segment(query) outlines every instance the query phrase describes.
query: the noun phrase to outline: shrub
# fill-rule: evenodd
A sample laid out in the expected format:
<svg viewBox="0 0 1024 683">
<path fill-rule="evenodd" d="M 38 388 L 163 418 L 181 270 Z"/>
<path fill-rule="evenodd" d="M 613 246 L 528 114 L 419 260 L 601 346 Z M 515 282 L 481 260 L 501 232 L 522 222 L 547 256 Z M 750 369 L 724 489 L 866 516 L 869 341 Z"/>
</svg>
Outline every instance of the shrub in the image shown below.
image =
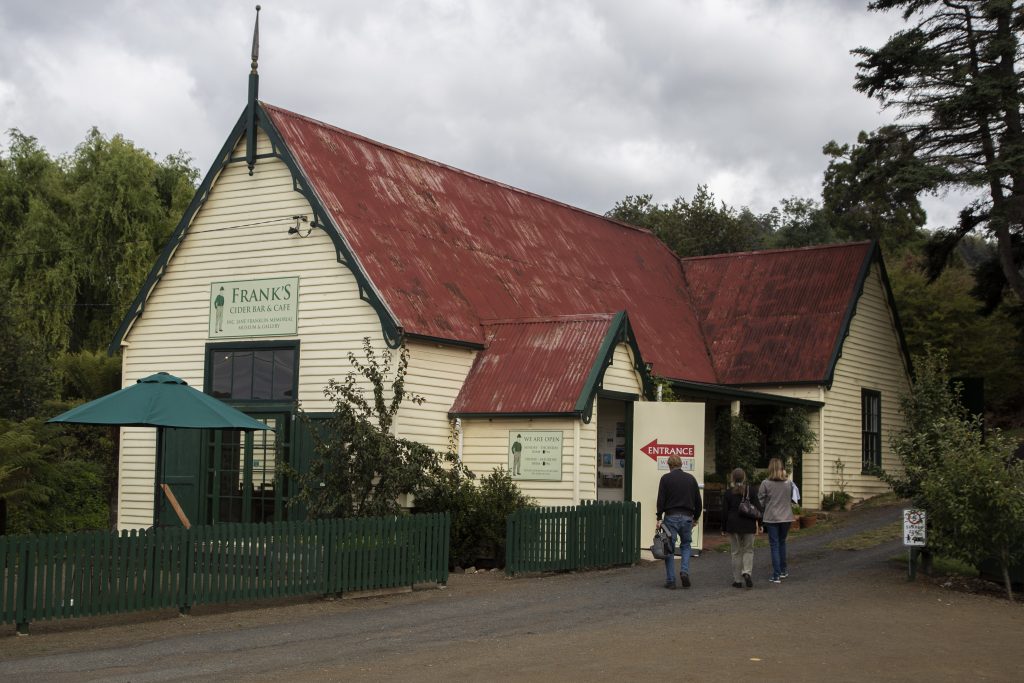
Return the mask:
<svg viewBox="0 0 1024 683">
<path fill-rule="evenodd" d="M 483 558 L 492 559 L 499 565 L 504 563 L 506 525 L 508 516 L 518 509 L 532 505 L 532 501 L 520 491 L 506 469 L 498 468 L 481 478 L 478 484 L 474 483 L 474 475 L 462 465 L 458 464 L 426 485 L 416 498 L 416 509 L 420 512 L 449 512 L 451 517 L 450 562 L 452 566 L 467 566 Z"/>
</svg>

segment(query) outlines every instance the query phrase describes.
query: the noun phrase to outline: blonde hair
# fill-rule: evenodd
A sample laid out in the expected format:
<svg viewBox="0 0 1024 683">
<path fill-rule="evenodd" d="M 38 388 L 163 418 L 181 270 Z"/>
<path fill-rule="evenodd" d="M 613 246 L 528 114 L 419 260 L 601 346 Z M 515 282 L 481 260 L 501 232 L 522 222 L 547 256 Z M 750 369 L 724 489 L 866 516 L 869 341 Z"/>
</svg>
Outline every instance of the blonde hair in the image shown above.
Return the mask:
<svg viewBox="0 0 1024 683">
<path fill-rule="evenodd" d="M 782 460 L 778 458 L 772 458 L 769 463 L 767 473 L 768 479 L 776 481 L 783 481 L 787 479 L 787 474 Z"/>
</svg>

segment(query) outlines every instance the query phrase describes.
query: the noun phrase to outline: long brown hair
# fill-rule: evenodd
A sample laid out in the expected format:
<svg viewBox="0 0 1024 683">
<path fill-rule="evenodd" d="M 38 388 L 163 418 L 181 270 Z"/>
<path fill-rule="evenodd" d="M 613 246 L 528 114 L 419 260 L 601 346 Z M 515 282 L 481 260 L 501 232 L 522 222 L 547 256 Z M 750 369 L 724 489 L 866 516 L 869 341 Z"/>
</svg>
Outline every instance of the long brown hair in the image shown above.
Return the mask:
<svg viewBox="0 0 1024 683">
<path fill-rule="evenodd" d="M 736 495 L 743 495 L 745 491 L 746 477 L 745 471 L 741 468 L 736 468 L 731 472 L 732 489 L 732 493 Z"/>
</svg>

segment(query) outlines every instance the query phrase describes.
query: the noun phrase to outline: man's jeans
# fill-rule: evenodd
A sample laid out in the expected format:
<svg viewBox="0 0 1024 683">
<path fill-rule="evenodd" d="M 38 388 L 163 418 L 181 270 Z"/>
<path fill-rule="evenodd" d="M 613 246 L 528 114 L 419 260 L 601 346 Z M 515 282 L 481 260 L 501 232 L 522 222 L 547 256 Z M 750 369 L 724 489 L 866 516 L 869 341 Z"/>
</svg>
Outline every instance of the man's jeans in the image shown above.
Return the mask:
<svg viewBox="0 0 1024 683">
<path fill-rule="evenodd" d="M 790 526 L 790 522 L 784 522 L 780 523 L 763 523 L 769 538 L 772 566 L 772 572 L 771 579 L 778 579 L 781 574 L 787 573 L 786 540 Z"/>
<path fill-rule="evenodd" d="M 671 536 L 673 549 L 675 547 L 677 536 L 680 540 L 681 574 L 688 574 L 691 552 L 693 517 L 688 515 L 675 514 L 665 516 L 662 522 L 663 526 Z M 675 583 L 676 579 L 674 570 L 675 556 L 673 552 L 665 557 L 666 581 Z"/>
</svg>

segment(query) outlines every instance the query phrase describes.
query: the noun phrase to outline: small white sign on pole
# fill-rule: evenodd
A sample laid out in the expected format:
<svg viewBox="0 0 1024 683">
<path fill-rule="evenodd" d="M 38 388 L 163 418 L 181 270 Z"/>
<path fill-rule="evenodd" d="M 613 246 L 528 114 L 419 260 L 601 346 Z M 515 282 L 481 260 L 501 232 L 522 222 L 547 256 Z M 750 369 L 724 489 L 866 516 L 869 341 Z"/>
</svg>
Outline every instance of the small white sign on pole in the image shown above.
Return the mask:
<svg viewBox="0 0 1024 683">
<path fill-rule="evenodd" d="M 903 512 L 903 542 L 905 546 L 926 546 L 926 511 L 919 509 L 905 509 Z"/>
</svg>

